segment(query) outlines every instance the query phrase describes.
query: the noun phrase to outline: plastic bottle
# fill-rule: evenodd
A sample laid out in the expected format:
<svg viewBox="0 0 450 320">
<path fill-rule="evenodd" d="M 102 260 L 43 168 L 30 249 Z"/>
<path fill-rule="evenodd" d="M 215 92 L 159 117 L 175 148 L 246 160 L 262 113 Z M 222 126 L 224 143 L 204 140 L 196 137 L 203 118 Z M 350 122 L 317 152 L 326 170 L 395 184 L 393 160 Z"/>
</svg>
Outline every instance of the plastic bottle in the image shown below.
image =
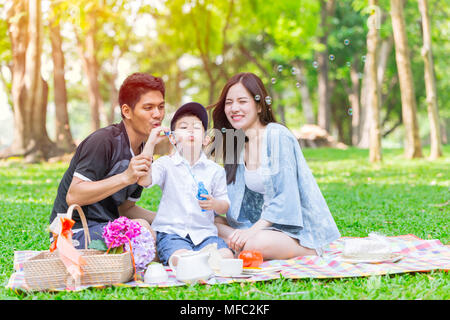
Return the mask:
<svg viewBox="0 0 450 320">
<path fill-rule="evenodd" d="M 207 198 L 201 196 L 203 193 L 203 195 L 207 195 L 209 194 L 206 188 L 205 187 L 203 182 L 199 181 L 198 184 L 198 188 L 197 199 L 200 200 L 207 200 Z M 202 212 L 208 211 L 203 209 L 202 208 Z"/>
</svg>

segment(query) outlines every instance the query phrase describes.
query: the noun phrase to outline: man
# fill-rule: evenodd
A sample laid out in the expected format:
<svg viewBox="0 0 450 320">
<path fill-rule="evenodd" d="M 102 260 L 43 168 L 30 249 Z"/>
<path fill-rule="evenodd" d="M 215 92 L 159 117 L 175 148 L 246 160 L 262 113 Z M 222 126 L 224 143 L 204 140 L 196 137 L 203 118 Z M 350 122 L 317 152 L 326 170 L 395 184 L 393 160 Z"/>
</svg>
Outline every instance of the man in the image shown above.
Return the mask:
<svg viewBox="0 0 450 320">
<path fill-rule="evenodd" d="M 139 200 L 143 188 L 136 183 L 140 177 L 147 175 L 152 161 L 150 157 L 141 154 L 144 145 L 152 129 L 160 126 L 165 114 L 165 87 L 162 79 L 143 73 L 134 73 L 124 80 L 119 91 L 119 103 L 121 107 L 122 121 L 118 124 L 114 124 L 96 131 L 80 143 L 71 162 L 60 183 L 50 218 L 51 223 L 59 213 L 65 213 L 70 205 L 77 204 L 81 206 L 87 219 L 91 240 L 101 239 L 104 225 L 122 215 L 137 220 L 141 225 L 152 231 L 150 225 L 156 214 L 134 204 Z M 84 234 L 78 214 L 74 213 L 73 218 L 75 222 L 73 229 L 74 246 L 80 249 L 84 247 Z"/>
</svg>

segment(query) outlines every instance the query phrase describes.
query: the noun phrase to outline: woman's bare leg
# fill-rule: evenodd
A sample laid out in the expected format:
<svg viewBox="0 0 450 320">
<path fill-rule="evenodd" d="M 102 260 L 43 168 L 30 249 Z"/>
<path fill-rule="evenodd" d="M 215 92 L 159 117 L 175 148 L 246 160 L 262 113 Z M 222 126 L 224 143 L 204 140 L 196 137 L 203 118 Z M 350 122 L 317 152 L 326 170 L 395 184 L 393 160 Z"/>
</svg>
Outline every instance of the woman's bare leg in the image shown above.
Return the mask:
<svg viewBox="0 0 450 320">
<path fill-rule="evenodd" d="M 297 240 L 280 231 L 266 230 L 261 230 L 251 239 L 247 242 L 243 249 L 244 250 L 259 250 L 263 255 L 264 260 L 270 260 L 277 259 L 284 260 L 299 256 L 313 255 L 317 255 L 317 252 L 313 249 L 301 246 Z M 215 224 L 218 229 L 218 235 L 228 243 L 228 239 L 235 229 L 229 226 L 225 218 L 221 216 L 215 216 Z"/>
<path fill-rule="evenodd" d="M 234 258 L 233 252 L 229 249 L 227 248 L 223 248 L 218 250 L 222 258 L 226 259 L 230 259 Z"/>
<path fill-rule="evenodd" d="M 297 240 L 282 232 L 270 230 L 260 230 L 254 237 L 247 241 L 243 250 L 259 250 L 263 255 L 264 260 L 269 260 L 278 259 L 283 260 L 293 258 L 298 256 L 313 255 L 317 255 L 315 250 L 301 246 Z"/>
</svg>

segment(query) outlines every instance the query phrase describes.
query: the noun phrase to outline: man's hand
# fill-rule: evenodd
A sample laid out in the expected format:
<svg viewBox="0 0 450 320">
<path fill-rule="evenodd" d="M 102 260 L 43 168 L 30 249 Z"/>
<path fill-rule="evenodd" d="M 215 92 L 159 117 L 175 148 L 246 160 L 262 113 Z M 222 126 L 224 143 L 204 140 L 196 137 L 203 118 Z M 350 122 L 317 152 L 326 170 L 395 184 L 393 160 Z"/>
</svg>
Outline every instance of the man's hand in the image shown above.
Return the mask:
<svg viewBox="0 0 450 320">
<path fill-rule="evenodd" d="M 167 138 L 165 134 L 166 132 L 170 132 L 169 128 L 159 126 L 152 129 L 150 133 L 149 137 L 144 147 L 144 149 L 142 153 L 151 156 L 153 155 L 153 153 L 155 145 Z"/>
<path fill-rule="evenodd" d="M 142 177 L 147 175 L 150 169 L 151 163 L 151 157 L 147 155 L 141 154 L 136 156 L 131 159 L 128 167 L 123 173 L 124 178 L 127 184 L 130 185 L 135 183 Z"/>
</svg>

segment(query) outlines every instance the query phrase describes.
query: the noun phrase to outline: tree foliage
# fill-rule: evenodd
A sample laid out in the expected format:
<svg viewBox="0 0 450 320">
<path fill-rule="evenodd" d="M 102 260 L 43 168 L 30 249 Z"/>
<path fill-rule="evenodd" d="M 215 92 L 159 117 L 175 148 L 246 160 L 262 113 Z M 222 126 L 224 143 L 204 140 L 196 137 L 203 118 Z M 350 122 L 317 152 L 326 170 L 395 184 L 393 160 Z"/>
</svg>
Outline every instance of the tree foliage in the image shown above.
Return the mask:
<svg viewBox="0 0 450 320">
<path fill-rule="evenodd" d="M 133 1 L 117 0 L 54 0 L 55 16 L 50 16 L 48 0 L 42 0 L 44 27 L 48 28 L 50 20 L 59 22 L 61 27 L 62 45 L 66 62 L 65 66 L 68 104 L 71 129 L 75 139 L 79 141 L 93 130 L 86 122 L 91 120 L 88 95 L 92 90 L 92 79 L 98 80 L 99 117 L 101 126 L 120 120 L 116 97 L 121 82 L 129 73 L 138 71 L 147 72 L 163 77 L 167 88 L 166 98 L 170 113 L 185 101 L 195 100 L 207 105 L 216 101 L 226 80 L 236 72 L 249 71 L 258 74 L 267 86 L 273 98 L 277 119 L 294 129 L 303 125 L 311 116 L 317 122 L 319 96 L 317 54 L 328 51 L 328 76 L 330 101 L 331 134 L 347 144 L 354 143 L 356 111 L 352 109 L 352 94 L 358 93 L 359 101 L 363 98 L 366 73 L 364 68 L 367 51 L 368 18 L 374 11 L 367 0 L 351 0 L 337 1 L 332 15 L 327 18 L 327 43 L 319 41 L 325 30 L 321 26 L 321 1 L 287 0 L 274 2 L 259 0 L 137 0 Z M 449 82 L 447 57 L 450 7 L 446 1 L 428 0 L 431 23 L 432 50 L 435 67 L 437 98 L 442 129 L 450 125 Z M 400 90 L 394 48 L 387 55 L 380 90 L 380 120 L 384 146 L 402 146 L 404 133 Z M 426 116 L 426 98 L 423 60 L 421 55 L 422 41 L 421 18 L 416 1 L 406 1 L 404 8 L 405 22 L 421 136 L 426 142 L 429 132 Z M 0 86 L 9 98 L 8 103 L 12 109 L 10 68 L 13 54 L 8 31 L 7 11 L 9 5 L 2 2 L 0 8 Z M 380 13 L 379 30 L 380 44 L 392 37 L 389 0 L 378 0 Z M 47 30 L 43 40 L 42 66 L 51 65 L 50 42 Z M 97 66 L 98 73 L 89 75 L 82 68 L 83 60 L 90 51 Z M 85 39 L 92 32 L 94 50 L 89 51 Z M 49 93 L 53 91 L 53 83 L 49 81 Z M 49 105 L 53 105 L 53 96 L 49 94 Z M 446 144 L 447 136 L 445 130 L 442 139 Z M 46 118 L 55 116 L 50 111 Z"/>
</svg>

